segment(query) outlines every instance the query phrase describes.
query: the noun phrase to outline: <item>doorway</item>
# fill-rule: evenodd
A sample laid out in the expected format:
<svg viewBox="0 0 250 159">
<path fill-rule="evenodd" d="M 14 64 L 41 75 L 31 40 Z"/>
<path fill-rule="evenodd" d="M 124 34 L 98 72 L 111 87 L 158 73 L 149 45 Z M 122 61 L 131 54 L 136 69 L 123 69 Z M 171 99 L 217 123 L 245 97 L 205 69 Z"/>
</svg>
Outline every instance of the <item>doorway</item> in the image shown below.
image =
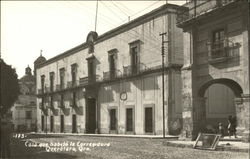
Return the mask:
<svg viewBox="0 0 250 159">
<path fill-rule="evenodd" d="M 64 115 L 61 115 L 60 122 L 60 132 L 63 133 L 64 131 Z"/>
<path fill-rule="evenodd" d="M 77 118 L 76 114 L 73 114 L 72 117 L 72 133 L 77 133 Z"/>
<path fill-rule="evenodd" d="M 133 119 L 134 121 L 133 116 L 133 108 L 127 108 L 126 111 L 126 132 L 133 132 L 134 130 L 133 131 L 134 127 L 133 124 L 134 126 L 133 122 L 134 124 Z"/>
<path fill-rule="evenodd" d="M 86 114 L 86 132 L 89 133 L 95 133 L 96 127 L 97 129 L 96 122 L 96 99 L 94 98 L 87 98 Z"/>
<path fill-rule="evenodd" d="M 50 132 L 54 132 L 54 116 L 51 116 L 50 119 Z"/>
<path fill-rule="evenodd" d="M 41 118 L 41 131 L 44 131 L 44 124 L 45 126 L 44 121 L 44 115 L 42 115 Z"/>
<path fill-rule="evenodd" d="M 152 107 L 146 107 L 145 110 L 145 133 L 153 133 L 153 111 Z"/>
<path fill-rule="evenodd" d="M 116 109 L 110 109 L 109 113 L 110 117 L 110 130 L 112 134 L 112 131 L 116 131 L 117 129 L 117 124 L 116 113 Z"/>
</svg>

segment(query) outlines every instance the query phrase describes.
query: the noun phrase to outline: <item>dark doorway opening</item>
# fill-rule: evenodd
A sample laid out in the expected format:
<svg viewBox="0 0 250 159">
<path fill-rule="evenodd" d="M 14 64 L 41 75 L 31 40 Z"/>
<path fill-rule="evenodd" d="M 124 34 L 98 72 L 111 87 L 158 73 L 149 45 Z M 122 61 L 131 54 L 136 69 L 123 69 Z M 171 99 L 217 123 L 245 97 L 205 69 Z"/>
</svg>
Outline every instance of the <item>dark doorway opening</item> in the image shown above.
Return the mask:
<svg viewBox="0 0 250 159">
<path fill-rule="evenodd" d="M 63 133 L 64 131 L 64 115 L 61 115 L 60 122 L 60 132 Z"/>
<path fill-rule="evenodd" d="M 77 117 L 74 113 L 72 116 L 72 133 L 77 133 Z"/>
<path fill-rule="evenodd" d="M 153 112 L 152 107 L 148 107 L 146 108 L 145 109 L 145 132 L 148 133 L 153 133 Z"/>
<path fill-rule="evenodd" d="M 50 132 L 53 132 L 54 130 L 54 116 L 51 116 L 50 119 Z"/>
<path fill-rule="evenodd" d="M 128 132 L 132 132 L 133 130 L 133 108 L 127 108 L 126 111 L 126 131 Z"/>
<path fill-rule="evenodd" d="M 44 124 L 45 126 L 44 121 L 44 115 L 42 115 L 41 118 L 41 131 L 44 131 Z"/>
<path fill-rule="evenodd" d="M 116 109 L 110 109 L 109 114 L 110 112 L 110 129 L 111 131 L 116 130 L 117 130 L 117 124 L 116 113 Z"/>
<path fill-rule="evenodd" d="M 96 99 L 94 98 L 89 98 L 87 99 L 86 114 L 86 119 L 87 119 L 86 123 L 87 133 L 95 133 L 96 127 L 97 129 L 96 124 Z"/>
</svg>

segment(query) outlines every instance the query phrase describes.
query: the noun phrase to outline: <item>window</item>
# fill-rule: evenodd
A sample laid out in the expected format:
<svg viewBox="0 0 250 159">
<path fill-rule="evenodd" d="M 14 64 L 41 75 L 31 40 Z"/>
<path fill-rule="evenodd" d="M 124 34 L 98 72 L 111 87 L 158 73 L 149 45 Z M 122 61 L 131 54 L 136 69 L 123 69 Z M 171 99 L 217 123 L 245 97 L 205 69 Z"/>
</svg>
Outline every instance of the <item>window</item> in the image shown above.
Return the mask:
<svg viewBox="0 0 250 159">
<path fill-rule="evenodd" d="M 60 71 L 60 89 L 64 89 L 64 82 L 65 78 L 64 80 L 65 76 L 65 70 L 66 69 L 62 68 L 58 71 Z"/>
<path fill-rule="evenodd" d="M 77 71 L 77 64 L 73 64 L 72 66 L 71 64 L 71 70 L 72 82 L 73 87 L 76 83 Z"/>
<path fill-rule="evenodd" d="M 45 100 L 43 96 L 41 99 L 41 108 L 44 109 L 44 106 Z"/>
<path fill-rule="evenodd" d="M 54 105 L 54 101 L 53 96 L 50 96 L 50 106 L 52 109 Z"/>
<path fill-rule="evenodd" d="M 112 49 L 114 50 L 109 51 L 109 60 L 108 58 L 109 62 L 109 66 L 110 78 L 114 78 L 116 75 L 116 63 L 117 59 L 116 61 L 117 54 L 117 50 L 116 49 Z"/>
<path fill-rule="evenodd" d="M 136 41 L 130 44 L 130 48 L 131 64 L 131 73 L 134 74 L 138 73 L 139 69 L 139 47 L 140 41 Z"/>
<path fill-rule="evenodd" d="M 26 111 L 26 119 L 31 119 L 32 117 L 32 111 Z"/>
<path fill-rule="evenodd" d="M 61 107 L 64 107 L 64 94 L 61 94 L 61 98 L 60 103 Z"/>
<path fill-rule="evenodd" d="M 50 90 L 51 92 L 54 91 L 54 72 L 50 72 Z"/>
<path fill-rule="evenodd" d="M 42 93 L 44 93 L 45 81 L 45 75 L 42 75 L 41 78 L 41 89 Z"/>
<path fill-rule="evenodd" d="M 211 57 L 214 58 L 223 57 L 225 52 L 224 51 L 224 45 L 225 37 L 225 33 L 224 29 L 219 29 L 221 30 L 217 30 L 213 32 L 212 43 L 212 48 Z"/>
<path fill-rule="evenodd" d="M 88 62 L 88 75 L 89 79 L 91 82 L 95 80 L 95 75 L 94 64 L 94 60 L 93 59 L 89 59 Z"/>
<path fill-rule="evenodd" d="M 71 105 L 72 107 L 76 107 L 77 105 L 77 92 L 73 92 L 72 95 L 72 101 Z"/>
</svg>

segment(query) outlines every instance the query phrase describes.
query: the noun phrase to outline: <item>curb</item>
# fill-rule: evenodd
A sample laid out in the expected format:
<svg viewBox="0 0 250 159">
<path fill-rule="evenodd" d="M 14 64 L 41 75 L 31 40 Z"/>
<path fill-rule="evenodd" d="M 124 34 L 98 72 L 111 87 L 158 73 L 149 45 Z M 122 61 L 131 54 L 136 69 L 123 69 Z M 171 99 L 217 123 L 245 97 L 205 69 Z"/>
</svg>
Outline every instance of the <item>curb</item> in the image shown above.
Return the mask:
<svg viewBox="0 0 250 159">
<path fill-rule="evenodd" d="M 159 136 L 145 136 L 141 135 L 143 136 L 137 135 L 112 135 L 108 134 L 110 135 L 102 134 L 79 134 L 65 133 L 61 134 L 63 133 L 46 133 L 48 134 L 42 133 L 29 133 L 29 135 L 40 135 L 57 136 L 77 136 L 94 137 L 109 137 L 113 138 L 111 137 L 120 138 L 133 138 L 150 139 L 163 139 L 163 137 Z M 176 140 L 179 138 L 175 136 L 168 136 L 164 139 L 172 140 Z"/>
<path fill-rule="evenodd" d="M 217 146 L 216 150 L 214 151 L 224 151 L 239 152 L 244 152 L 248 153 L 249 151 L 249 149 L 243 149 L 235 147 L 231 147 Z M 182 148 L 192 148 L 193 150 L 193 145 L 189 144 L 184 144 L 174 143 L 166 141 L 163 141 L 163 146 L 179 147 Z"/>
</svg>

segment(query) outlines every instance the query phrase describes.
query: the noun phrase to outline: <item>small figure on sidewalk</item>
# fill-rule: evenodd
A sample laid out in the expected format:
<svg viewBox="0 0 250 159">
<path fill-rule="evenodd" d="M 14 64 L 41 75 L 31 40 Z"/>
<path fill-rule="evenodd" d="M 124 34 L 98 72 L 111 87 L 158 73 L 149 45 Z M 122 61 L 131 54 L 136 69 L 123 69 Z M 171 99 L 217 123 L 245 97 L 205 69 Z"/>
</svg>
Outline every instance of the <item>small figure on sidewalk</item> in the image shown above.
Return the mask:
<svg viewBox="0 0 250 159">
<path fill-rule="evenodd" d="M 218 127 L 219 131 L 219 134 L 221 134 L 221 137 L 224 137 L 224 127 L 222 123 L 219 123 Z"/>
<path fill-rule="evenodd" d="M 229 138 L 231 138 L 231 135 L 234 135 L 235 138 L 237 138 L 236 133 L 236 117 L 232 117 L 231 114 L 228 118 L 228 130 Z"/>
</svg>

